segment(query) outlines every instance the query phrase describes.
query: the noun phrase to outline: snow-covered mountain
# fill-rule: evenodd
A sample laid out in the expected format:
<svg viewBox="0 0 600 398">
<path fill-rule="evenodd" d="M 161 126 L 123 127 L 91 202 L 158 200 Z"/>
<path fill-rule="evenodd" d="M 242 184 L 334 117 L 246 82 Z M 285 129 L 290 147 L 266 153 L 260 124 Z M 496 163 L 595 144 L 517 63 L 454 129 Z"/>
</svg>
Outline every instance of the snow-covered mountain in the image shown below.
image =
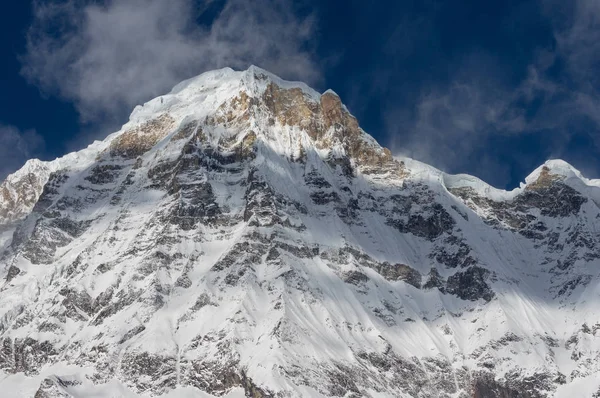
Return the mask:
<svg viewBox="0 0 600 398">
<path fill-rule="evenodd" d="M 257 67 L 239 72 L 227 69 L 209 72 L 176 86 L 172 92 L 136 108 L 121 130 L 83 150 L 48 163 L 32 160 L 0 186 L 0 278 L 0 390 L 12 397 L 164 396 L 175 397 L 245 396 L 254 397 L 600 397 L 600 180 L 588 180 L 564 161 L 549 161 L 532 173 L 521 187 L 507 193 L 468 175 L 448 175 L 412 159 L 396 158 L 363 131 L 334 92 L 318 93 L 303 84 L 284 81 Z"/>
</svg>

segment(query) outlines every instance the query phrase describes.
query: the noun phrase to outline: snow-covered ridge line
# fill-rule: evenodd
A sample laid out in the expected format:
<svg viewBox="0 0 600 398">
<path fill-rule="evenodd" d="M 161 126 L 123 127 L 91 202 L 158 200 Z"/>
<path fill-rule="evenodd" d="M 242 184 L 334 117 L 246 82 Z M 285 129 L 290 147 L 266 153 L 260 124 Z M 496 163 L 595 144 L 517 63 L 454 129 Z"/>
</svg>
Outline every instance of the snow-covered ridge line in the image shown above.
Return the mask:
<svg viewBox="0 0 600 398">
<path fill-rule="evenodd" d="M 43 167 L 52 172 L 65 167 L 74 168 L 87 167 L 114 139 L 126 131 L 158 116 L 167 113 L 176 119 L 176 126 L 192 116 L 200 119 L 207 116 L 212 108 L 208 106 L 194 108 L 194 103 L 203 102 L 216 107 L 243 91 L 256 97 L 262 95 L 270 82 L 284 89 L 299 88 L 315 102 L 319 102 L 321 95 L 328 94 L 338 96 L 331 88 L 321 94 L 302 82 L 288 81 L 252 64 L 246 71 L 236 71 L 228 67 L 206 72 L 177 84 L 169 93 L 155 98 L 142 105 L 137 105 L 131 114 L 128 122 L 118 131 L 109 135 L 102 141 L 96 141 L 84 149 L 70 153 L 51 161 L 30 160 L 20 169 L 6 177 L 6 181 L 19 179 L 36 167 Z M 548 168 L 551 174 L 563 176 L 565 183 L 579 190 L 589 190 L 585 187 L 600 187 L 600 179 L 588 179 L 570 164 L 560 159 L 548 160 L 527 176 L 521 186 L 509 191 L 494 187 L 477 177 L 466 174 L 448 174 L 429 165 L 407 157 L 395 157 L 399 160 L 405 162 L 413 177 L 421 180 L 441 183 L 447 189 L 466 187 L 471 188 L 480 195 L 498 201 L 511 199 L 521 193 L 526 186 L 536 181 L 544 167 Z M 369 134 L 365 133 L 365 138 L 374 144 L 379 145 Z"/>
<path fill-rule="evenodd" d="M 273 83 L 283 89 L 300 88 L 304 94 L 317 103 L 322 95 L 302 82 L 284 80 L 265 70 L 255 66 L 251 66 L 246 71 L 236 71 L 230 68 L 225 68 L 206 72 L 196 77 L 187 80 L 175 86 L 170 93 L 156 98 L 136 107 L 132 113 L 129 121 L 124 127 L 125 129 L 144 122 L 161 113 L 168 113 L 177 119 L 179 115 L 193 115 L 199 118 L 204 117 L 207 110 L 213 108 L 207 107 L 200 109 L 192 109 L 195 102 L 204 102 L 208 94 L 214 97 L 209 101 L 217 106 L 234 97 L 243 91 L 253 97 L 260 97 L 265 91 L 269 83 Z"/>
<path fill-rule="evenodd" d="M 94 161 L 97 155 L 102 151 L 107 148 L 111 140 L 118 135 L 121 131 L 110 135 L 103 141 L 95 141 L 87 147 L 78 151 L 72 152 L 53 160 L 43 161 L 35 158 L 29 160 L 19 169 L 13 173 L 8 175 L 2 183 L 11 183 L 19 180 L 29 173 L 35 173 L 41 169 L 44 169 L 53 172 L 63 168 L 80 168 L 85 167 Z"/>
<path fill-rule="evenodd" d="M 494 187 L 477 177 L 467 174 L 449 174 L 429 165 L 407 157 L 396 157 L 397 160 L 404 162 L 414 178 L 423 181 L 428 181 L 440 184 L 448 190 L 459 188 L 471 188 L 479 195 L 497 201 L 510 200 L 517 196 L 524 191 L 526 187 L 536 183 L 536 182 L 545 169 L 551 175 L 559 176 L 562 182 L 583 193 L 589 196 L 595 197 L 600 195 L 600 179 L 589 179 L 583 176 L 582 173 L 566 161 L 559 159 L 552 159 L 548 160 L 531 172 L 519 186 L 511 190 L 506 190 Z"/>
</svg>

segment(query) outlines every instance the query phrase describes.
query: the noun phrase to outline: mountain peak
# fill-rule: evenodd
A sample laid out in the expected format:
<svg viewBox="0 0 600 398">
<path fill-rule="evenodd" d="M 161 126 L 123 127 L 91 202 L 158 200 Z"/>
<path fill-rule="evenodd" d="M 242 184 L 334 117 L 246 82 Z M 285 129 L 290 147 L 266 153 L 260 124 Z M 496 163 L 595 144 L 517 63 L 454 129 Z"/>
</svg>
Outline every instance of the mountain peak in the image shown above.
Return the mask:
<svg viewBox="0 0 600 398">
<path fill-rule="evenodd" d="M 520 397 L 580 396 L 582 383 L 589 383 L 590 397 L 600 383 L 598 290 L 600 255 L 598 189 L 564 162 L 549 161 L 528 177 L 527 185 L 509 192 L 495 190 L 477 178 L 463 175 L 451 176 L 411 159 L 394 158 L 362 129 L 334 92 L 316 93 L 300 83 L 288 82 L 255 67 L 239 72 L 224 68 L 181 83 L 171 92 L 136 108 L 128 124 L 105 140 L 51 162 L 32 161 L 2 184 L 0 205 L 0 368 L 0 390 L 28 396 L 215 396 L 292 397 L 376 396 L 387 397 Z"/>
<path fill-rule="evenodd" d="M 574 167 L 566 161 L 559 159 L 550 159 L 533 171 L 525 180 L 526 185 L 529 186 L 538 182 L 543 183 L 543 181 L 576 179 L 582 181 L 588 180 Z"/>
<path fill-rule="evenodd" d="M 208 72 L 179 84 L 168 94 L 154 99 L 134 109 L 128 124 L 124 125 L 121 133 L 110 137 L 113 149 L 119 145 L 135 145 L 137 149 L 129 152 L 139 154 L 140 150 L 146 151 L 173 132 L 191 124 L 202 129 L 205 140 L 217 146 L 225 142 L 240 142 L 250 131 L 257 138 L 252 142 L 261 142 L 282 155 L 296 157 L 309 152 L 328 152 L 332 158 L 340 159 L 347 155 L 349 161 L 354 161 L 367 172 L 372 172 L 379 167 L 389 170 L 396 169 L 399 176 L 403 174 L 402 166 L 393 159 L 390 151 L 379 146 L 377 142 L 359 127 L 358 123 L 334 92 L 329 90 L 321 95 L 303 83 L 286 81 L 260 68 L 253 66 L 244 71 L 236 71 L 226 68 Z M 269 131 L 274 123 L 283 127 L 278 136 L 274 136 Z"/>
</svg>

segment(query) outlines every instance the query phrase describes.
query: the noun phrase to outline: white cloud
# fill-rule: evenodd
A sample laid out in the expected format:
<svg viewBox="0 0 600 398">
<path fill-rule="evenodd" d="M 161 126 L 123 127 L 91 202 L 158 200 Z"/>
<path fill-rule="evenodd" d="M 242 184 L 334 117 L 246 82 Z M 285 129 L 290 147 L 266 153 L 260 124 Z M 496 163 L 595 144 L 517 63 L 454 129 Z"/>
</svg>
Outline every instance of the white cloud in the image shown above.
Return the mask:
<svg viewBox="0 0 600 398">
<path fill-rule="evenodd" d="M 43 152 L 44 146 L 44 141 L 42 137 L 33 130 L 21 131 L 14 127 L 0 124 L 0 181 L 3 181 L 6 176 L 19 168 L 29 159 Z"/>
<path fill-rule="evenodd" d="M 109 0 L 101 5 L 96 1 L 67 0 L 47 2 L 37 0 L 34 6 L 34 21 L 28 33 L 26 54 L 22 57 L 23 65 L 22 73 L 45 92 L 74 102 L 84 119 L 96 121 L 109 117 L 121 117 L 136 104 L 163 93 L 182 80 L 207 70 L 227 66 L 242 69 L 253 63 L 288 78 L 301 79 L 313 83 L 320 79 L 320 73 L 309 45 L 314 25 L 312 17 L 296 18 L 290 0 L 228 0 L 209 27 L 195 22 L 214 3 L 210 0 L 197 5 L 193 0 Z"/>
</svg>

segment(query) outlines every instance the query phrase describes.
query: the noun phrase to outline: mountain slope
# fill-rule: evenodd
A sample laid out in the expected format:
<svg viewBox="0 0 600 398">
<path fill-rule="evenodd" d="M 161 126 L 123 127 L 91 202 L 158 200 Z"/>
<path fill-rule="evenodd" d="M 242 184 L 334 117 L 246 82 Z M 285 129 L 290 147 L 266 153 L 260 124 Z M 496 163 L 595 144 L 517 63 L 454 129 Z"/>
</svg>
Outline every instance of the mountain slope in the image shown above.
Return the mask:
<svg viewBox="0 0 600 398">
<path fill-rule="evenodd" d="M 240 72 L 227 69 L 210 72 L 176 86 L 172 92 L 135 109 L 127 125 L 104 141 L 53 162 L 32 162 L 4 182 L 0 213 L 4 233 L 0 303 L 2 386 L 25 396 L 154 395 L 233 396 L 546 397 L 596 393 L 600 385 L 600 249 L 596 221 L 599 217 L 600 181 L 586 179 L 564 161 L 549 161 L 531 174 L 523 186 L 511 192 L 497 190 L 471 176 L 450 176 L 411 159 L 396 159 L 364 132 L 333 91 L 319 94 L 302 83 L 286 82 L 257 67 Z"/>
</svg>

